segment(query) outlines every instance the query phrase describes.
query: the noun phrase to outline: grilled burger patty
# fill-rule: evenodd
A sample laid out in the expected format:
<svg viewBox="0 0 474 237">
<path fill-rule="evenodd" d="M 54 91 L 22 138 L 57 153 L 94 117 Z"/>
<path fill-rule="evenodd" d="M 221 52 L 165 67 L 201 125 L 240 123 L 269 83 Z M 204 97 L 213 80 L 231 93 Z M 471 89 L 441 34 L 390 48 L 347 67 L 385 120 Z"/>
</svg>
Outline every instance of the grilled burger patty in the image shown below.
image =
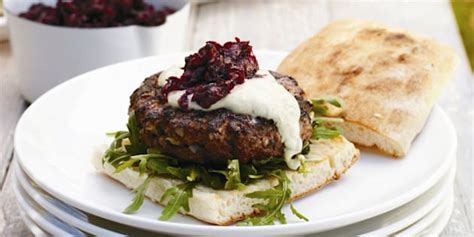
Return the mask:
<svg viewBox="0 0 474 237">
<path fill-rule="evenodd" d="M 220 109 L 207 112 L 195 110 L 185 110 L 167 105 L 158 83 L 159 73 L 146 78 L 143 83 L 131 96 L 130 112 L 135 112 L 141 138 L 146 145 L 152 148 L 158 148 L 163 152 L 181 160 L 205 164 L 225 164 L 227 160 L 238 159 L 242 163 L 247 163 L 254 159 L 264 159 L 270 157 L 280 157 L 284 155 L 284 145 L 274 121 L 258 117 L 254 118 L 249 115 L 237 114 L 225 109 Z M 303 140 L 309 139 L 312 133 L 312 128 L 309 114 L 312 106 L 304 97 L 304 92 L 293 78 L 279 74 L 275 72 L 270 72 L 280 84 L 284 86 L 296 99 L 299 105 L 301 113 L 300 120 L 300 133 Z"/>
</svg>

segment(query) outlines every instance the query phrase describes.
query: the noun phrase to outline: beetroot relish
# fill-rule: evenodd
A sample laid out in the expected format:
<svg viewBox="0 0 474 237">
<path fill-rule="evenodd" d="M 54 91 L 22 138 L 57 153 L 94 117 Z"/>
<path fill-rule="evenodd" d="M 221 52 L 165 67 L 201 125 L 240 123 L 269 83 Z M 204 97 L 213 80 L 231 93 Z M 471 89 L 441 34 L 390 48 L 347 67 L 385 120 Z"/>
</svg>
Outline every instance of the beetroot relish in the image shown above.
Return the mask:
<svg viewBox="0 0 474 237">
<path fill-rule="evenodd" d="M 87 28 L 108 27 L 132 25 L 155 26 L 163 24 L 166 20 L 166 16 L 176 11 L 166 7 L 162 9 L 156 10 L 153 5 L 144 2 L 144 0 L 58 0 L 55 7 L 49 6 L 39 3 L 31 5 L 27 11 L 20 14 L 19 16 L 30 20 L 46 24 L 53 25 L 74 27 Z"/>
<path fill-rule="evenodd" d="M 179 98 L 178 102 L 181 108 L 188 109 L 188 96 L 191 96 L 191 100 L 206 109 L 227 95 L 236 85 L 244 83 L 245 78 L 253 78 L 259 68 L 256 58 L 248 41 L 241 41 L 237 37 L 235 42 L 226 42 L 223 46 L 216 42 L 210 41 L 196 53 L 185 58 L 184 72 L 181 77 L 170 77 L 162 89 L 162 93 L 167 97 L 168 93 L 178 90 L 185 90 L 185 93 Z"/>
</svg>

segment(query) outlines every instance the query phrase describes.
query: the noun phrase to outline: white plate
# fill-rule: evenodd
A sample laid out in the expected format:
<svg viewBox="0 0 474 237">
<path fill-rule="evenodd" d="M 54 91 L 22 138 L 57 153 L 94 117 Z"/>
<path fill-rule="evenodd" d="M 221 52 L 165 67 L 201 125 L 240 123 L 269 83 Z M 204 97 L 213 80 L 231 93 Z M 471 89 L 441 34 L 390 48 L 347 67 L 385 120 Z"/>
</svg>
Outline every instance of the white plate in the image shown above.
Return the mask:
<svg viewBox="0 0 474 237">
<path fill-rule="evenodd" d="M 455 162 L 453 162 L 450 169 L 447 174 L 443 175 L 443 178 L 426 192 L 421 195 L 414 200 L 396 209 L 386 213 L 361 222 L 326 232 L 322 232 L 311 236 L 316 237 L 359 236 L 365 234 L 368 236 L 387 236 L 403 229 L 403 233 L 407 231 L 421 230 L 421 223 L 429 224 L 433 220 L 425 221 L 421 221 L 429 216 L 433 216 L 434 213 L 433 209 L 442 208 L 438 204 L 448 198 L 445 196 L 452 196 L 452 186 L 455 174 Z M 14 168 L 16 177 L 19 183 L 33 201 L 52 214 L 66 223 L 72 226 L 94 235 L 101 236 L 114 236 L 125 234 L 132 236 L 153 236 L 152 232 L 147 232 L 131 227 L 126 226 L 113 222 L 98 221 L 96 217 L 91 216 L 90 214 L 82 213 L 52 197 L 35 186 L 15 162 Z M 416 225 L 409 226 L 416 222 Z M 429 211 L 431 213 L 426 215 Z"/>
<path fill-rule="evenodd" d="M 297 201 L 294 205 L 312 220 L 307 223 L 301 222 L 291 215 L 288 206 L 284 210 L 289 218 L 289 224 L 257 227 L 213 226 L 180 215 L 167 222 L 156 220 L 162 210 L 160 206 L 147 201 L 136 215 L 126 215 L 121 212 L 132 200 L 133 194 L 116 182 L 95 172 L 90 160 L 108 145 L 111 140 L 104 133 L 125 128 L 129 96 L 140 84 L 145 77 L 164 69 L 173 64 L 182 62 L 185 54 L 175 54 L 135 60 L 106 67 L 79 76 L 49 91 L 28 108 L 18 123 L 15 135 L 15 143 L 16 153 L 20 163 L 28 175 L 45 190 L 66 203 L 88 212 L 104 218 L 154 231 L 184 234 L 224 234 L 229 235 L 277 233 L 284 234 L 318 232 L 336 228 L 361 221 L 391 210 L 409 202 L 434 185 L 449 167 L 451 155 L 456 147 L 456 138 L 454 128 L 445 113 L 436 105 L 422 132 L 414 142 L 408 155 L 403 159 L 395 160 L 370 151 L 362 152 L 361 159 L 341 180 L 330 185 L 317 193 Z M 262 68 L 274 69 L 286 54 L 282 53 L 260 51 L 256 53 Z"/>
</svg>

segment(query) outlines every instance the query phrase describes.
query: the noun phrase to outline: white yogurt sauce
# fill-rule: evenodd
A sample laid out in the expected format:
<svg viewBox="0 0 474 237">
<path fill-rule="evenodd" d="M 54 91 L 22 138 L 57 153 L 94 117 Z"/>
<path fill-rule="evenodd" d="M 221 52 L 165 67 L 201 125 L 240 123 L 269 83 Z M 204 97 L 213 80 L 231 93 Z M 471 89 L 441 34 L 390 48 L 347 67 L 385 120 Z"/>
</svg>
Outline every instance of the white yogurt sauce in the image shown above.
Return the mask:
<svg viewBox="0 0 474 237">
<path fill-rule="evenodd" d="M 203 108 L 191 100 L 192 95 L 188 95 L 188 104 L 190 109 L 207 111 L 225 108 L 235 113 L 250 115 L 254 117 L 260 117 L 273 120 L 277 127 L 280 135 L 285 146 L 284 157 L 287 164 L 290 169 L 297 169 L 300 165 L 300 160 L 291 157 L 301 152 L 302 146 L 302 140 L 300 136 L 300 108 L 294 96 L 290 93 L 281 85 L 276 80 L 268 71 L 260 70 L 256 73 L 260 78 L 250 79 L 246 79 L 244 83 L 235 86 L 230 93 L 207 109 Z M 161 73 L 159 80 L 160 86 L 164 85 L 170 76 L 181 76 L 182 71 L 179 66 L 174 66 Z M 179 107 L 178 100 L 185 93 L 184 89 L 179 91 L 174 91 L 169 93 L 167 98 L 170 105 L 174 107 Z"/>
<path fill-rule="evenodd" d="M 166 84 L 168 78 L 173 77 L 177 77 L 179 78 L 184 72 L 185 71 L 181 68 L 183 67 L 178 65 L 174 65 L 161 72 L 159 77 L 158 82 L 159 86 L 164 86 L 162 85 Z"/>
</svg>

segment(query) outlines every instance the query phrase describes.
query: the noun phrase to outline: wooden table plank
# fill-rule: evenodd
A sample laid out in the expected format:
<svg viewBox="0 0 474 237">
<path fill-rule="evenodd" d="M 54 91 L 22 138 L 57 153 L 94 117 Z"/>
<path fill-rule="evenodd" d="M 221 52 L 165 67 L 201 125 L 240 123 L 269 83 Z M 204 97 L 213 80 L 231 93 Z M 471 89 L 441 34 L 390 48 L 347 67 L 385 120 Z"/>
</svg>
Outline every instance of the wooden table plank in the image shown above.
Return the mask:
<svg viewBox="0 0 474 237">
<path fill-rule="evenodd" d="M 187 49 L 192 50 L 202 47 L 207 40 L 215 40 L 221 42 L 232 40 L 237 36 L 244 40 L 251 40 L 254 48 L 261 49 L 281 50 L 288 51 L 295 47 L 300 42 L 311 35 L 327 23 L 329 19 L 327 1 L 294 1 L 299 3 L 289 5 L 289 1 L 282 1 L 254 0 L 252 1 L 219 1 L 200 4 L 192 8 L 191 12 L 190 20 L 193 24 L 189 31 Z"/>
<path fill-rule="evenodd" d="M 8 42 L 2 42 L 0 45 L 0 116 L 1 120 L 0 127 L 0 206 L 0 236 L 33 236 L 21 219 L 18 210 L 12 188 L 12 173 L 9 168 L 13 155 L 13 135 L 16 124 L 21 115 L 28 105 L 21 96 L 15 81 L 15 72 L 11 54 L 10 46 Z"/>
<path fill-rule="evenodd" d="M 14 72 L 14 66 L 11 57 L 11 53 L 9 45 L 6 41 L 0 44 L 0 116 L 1 120 L 0 127 L 0 187 L 3 187 L 3 182 L 6 176 L 6 171 L 12 156 L 13 146 L 13 135 L 14 129 L 19 118 L 26 108 L 26 104 L 21 96 L 14 80 L 15 77 Z"/>
<path fill-rule="evenodd" d="M 462 196 L 465 191 L 461 190 L 460 189 L 459 185 L 455 185 L 454 190 L 454 197 L 455 195 L 453 210 L 450 219 L 441 236 L 474 236 L 471 228 L 472 228 L 469 222 L 469 218 L 466 213 L 467 212 L 466 205 Z"/>
<path fill-rule="evenodd" d="M 23 222 L 19 213 L 19 208 L 17 205 L 13 190 L 13 172 L 8 172 L 5 182 L 4 188 L 0 194 L 0 205 L 1 209 L 0 214 L 0 236 L 8 236 L 17 237 L 21 236 L 28 237 L 33 236 L 29 229 Z"/>
</svg>

